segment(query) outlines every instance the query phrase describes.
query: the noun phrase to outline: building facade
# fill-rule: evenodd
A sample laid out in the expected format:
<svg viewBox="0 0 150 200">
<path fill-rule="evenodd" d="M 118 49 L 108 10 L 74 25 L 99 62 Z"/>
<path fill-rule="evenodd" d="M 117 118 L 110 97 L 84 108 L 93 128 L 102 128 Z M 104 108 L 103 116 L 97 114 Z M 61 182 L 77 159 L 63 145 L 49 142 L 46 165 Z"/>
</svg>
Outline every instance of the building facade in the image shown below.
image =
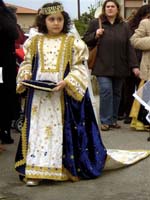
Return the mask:
<svg viewBox="0 0 150 200">
<path fill-rule="evenodd" d="M 122 9 L 122 13 L 124 17 L 124 18 L 128 18 L 131 14 L 131 13 L 135 11 L 140 7 L 145 4 L 150 4 L 150 0 L 118 0 L 121 5 Z"/>
<path fill-rule="evenodd" d="M 19 6 L 12 4 L 8 4 L 8 3 L 5 5 L 10 6 L 17 8 L 16 15 L 17 13 L 17 22 L 21 27 L 24 31 L 24 32 L 28 32 L 29 28 L 33 25 L 35 18 L 37 14 L 37 10 L 32 9 Z"/>
</svg>

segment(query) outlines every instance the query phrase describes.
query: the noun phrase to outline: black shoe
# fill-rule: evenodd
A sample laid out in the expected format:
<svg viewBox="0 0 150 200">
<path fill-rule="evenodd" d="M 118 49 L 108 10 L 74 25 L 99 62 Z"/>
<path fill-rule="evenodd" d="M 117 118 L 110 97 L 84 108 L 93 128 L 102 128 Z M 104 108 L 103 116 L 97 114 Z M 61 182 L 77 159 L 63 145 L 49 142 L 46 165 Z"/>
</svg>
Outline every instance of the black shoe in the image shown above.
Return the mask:
<svg viewBox="0 0 150 200">
<path fill-rule="evenodd" d="M 132 118 L 128 117 L 127 116 L 124 120 L 124 124 L 130 124 L 132 120 Z"/>
<path fill-rule="evenodd" d="M 14 141 L 11 137 L 10 135 L 10 131 L 4 130 L 6 131 L 1 131 L 0 134 L 0 139 L 2 144 L 10 144 L 14 143 Z"/>
<path fill-rule="evenodd" d="M 147 141 L 150 142 L 150 137 L 149 138 L 148 136 Z"/>
</svg>

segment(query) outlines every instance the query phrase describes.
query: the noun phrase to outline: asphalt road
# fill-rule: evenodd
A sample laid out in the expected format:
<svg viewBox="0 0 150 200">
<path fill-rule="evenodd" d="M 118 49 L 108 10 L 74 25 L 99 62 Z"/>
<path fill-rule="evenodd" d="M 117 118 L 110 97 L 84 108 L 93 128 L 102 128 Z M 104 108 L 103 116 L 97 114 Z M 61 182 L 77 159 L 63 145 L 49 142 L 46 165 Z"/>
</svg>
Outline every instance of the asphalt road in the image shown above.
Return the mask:
<svg viewBox="0 0 150 200">
<path fill-rule="evenodd" d="M 15 140 L 15 143 L 11 145 L 6 145 L 6 151 L 0 154 L 0 200 L 42 200 L 40 199 L 49 200 L 150 200 L 150 157 L 149 157 L 131 166 L 121 169 L 104 172 L 102 174 L 99 178 L 92 180 L 84 180 L 77 182 L 56 182 L 52 181 L 48 182 L 43 182 L 40 186 L 32 187 L 28 187 L 18 179 L 18 175 L 14 169 L 14 162 L 15 154 L 18 142 L 19 134 L 14 130 L 12 135 Z M 149 133 L 145 132 L 137 132 L 130 129 L 129 125 L 124 125 L 122 121 L 118 122 L 123 126 L 120 130 L 113 130 L 106 132 L 101 133 L 103 141 L 107 149 L 111 148 L 116 149 L 133 150 L 146 149 L 150 150 L 150 142 L 147 142 L 147 138 Z"/>
</svg>

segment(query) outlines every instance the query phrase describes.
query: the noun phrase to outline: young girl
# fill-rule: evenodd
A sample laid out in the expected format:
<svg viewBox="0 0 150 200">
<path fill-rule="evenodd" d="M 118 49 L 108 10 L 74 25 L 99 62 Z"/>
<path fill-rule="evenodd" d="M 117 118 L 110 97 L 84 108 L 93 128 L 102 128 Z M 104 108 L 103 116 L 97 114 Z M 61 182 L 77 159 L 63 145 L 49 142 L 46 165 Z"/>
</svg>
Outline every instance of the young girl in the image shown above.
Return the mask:
<svg viewBox="0 0 150 200">
<path fill-rule="evenodd" d="M 38 185 L 41 179 L 66 180 L 71 180 L 75 181 L 81 178 L 87 179 L 96 177 L 100 175 L 105 163 L 106 155 L 106 150 L 102 143 L 95 117 L 87 89 L 88 85 L 88 75 L 84 63 L 88 56 L 88 52 L 87 47 L 83 41 L 68 33 L 70 28 L 71 21 L 68 15 L 64 10 L 62 5 L 57 2 L 45 4 L 41 9 L 37 22 L 38 30 L 41 33 L 31 38 L 26 42 L 24 47 L 25 51 L 25 58 L 20 67 L 17 78 L 17 91 L 20 93 L 26 89 L 22 81 L 34 80 L 41 81 L 51 81 L 57 84 L 51 91 L 40 90 L 38 85 L 28 88 L 25 110 L 25 120 L 16 156 L 16 169 L 22 176 L 26 178 L 26 184 L 30 186 Z"/>
</svg>

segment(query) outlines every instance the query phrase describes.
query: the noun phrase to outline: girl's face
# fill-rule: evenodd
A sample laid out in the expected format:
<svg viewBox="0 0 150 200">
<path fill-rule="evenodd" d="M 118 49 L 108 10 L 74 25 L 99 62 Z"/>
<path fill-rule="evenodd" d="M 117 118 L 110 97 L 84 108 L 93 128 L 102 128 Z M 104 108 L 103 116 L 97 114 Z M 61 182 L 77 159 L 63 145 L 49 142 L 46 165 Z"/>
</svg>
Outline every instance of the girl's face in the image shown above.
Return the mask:
<svg viewBox="0 0 150 200">
<path fill-rule="evenodd" d="M 61 33 L 62 29 L 63 31 L 64 22 L 64 18 L 61 12 L 56 13 L 51 15 L 48 15 L 45 20 L 46 25 L 48 32 L 49 35 L 56 35 L 60 33 Z"/>
<path fill-rule="evenodd" d="M 111 2 L 107 2 L 105 8 L 105 13 L 107 17 L 113 18 L 117 16 L 118 10 L 118 9 L 115 3 L 110 1 Z"/>
</svg>

